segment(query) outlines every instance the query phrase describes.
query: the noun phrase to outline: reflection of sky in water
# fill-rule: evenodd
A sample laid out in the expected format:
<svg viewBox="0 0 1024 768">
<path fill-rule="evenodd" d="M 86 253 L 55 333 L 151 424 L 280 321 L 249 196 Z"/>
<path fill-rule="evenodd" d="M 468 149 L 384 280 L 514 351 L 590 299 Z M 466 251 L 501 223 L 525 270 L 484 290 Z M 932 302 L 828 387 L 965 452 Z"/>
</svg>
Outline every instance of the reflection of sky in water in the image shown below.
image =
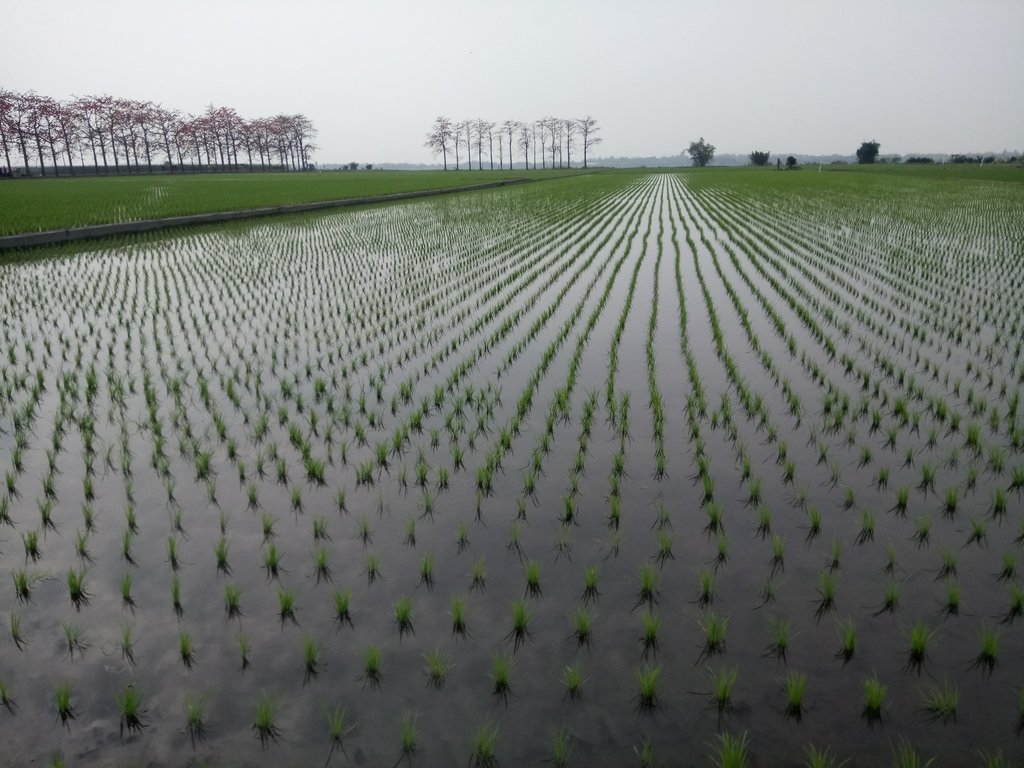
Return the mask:
<svg viewBox="0 0 1024 768">
<path fill-rule="evenodd" d="M 596 177 L 574 181 L 574 198 L 546 184 L 489 194 L 219 228 L 85 251 L 79 256 L 0 268 L 0 305 L 6 307 L 0 366 L 12 344 L 25 382 L 0 403 L 0 471 L 10 469 L 12 411 L 27 402 L 37 366 L 45 379 L 8 528 L 0 531 L 0 616 L 21 615 L 28 647 L 0 644 L 4 675 L 18 695 L 20 728 L 5 735 L 16 759 L 46 757 L 52 743 L 85 765 L 140 758 L 172 763 L 190 746 L 184 730 L 185 696 L 205 696 L 211 727 L 195 758 L 265 760 L 251 729 L 256 698 L 269 691 L 279 704 L 280 760 L 310 763 L 328 755 L 324 708 L 341 702 L 359 725 L 347 749 L 368 764 L 395 763 L 402 714 L 417 714 L 425 763 L 465 763 L 475 728 L 489 716 L 499 725 L 501 764 L 537 762 L 549 753 L 548 724 L 567 723 L 587 764 L 628 764 L 640 734 L 651 732 L 659 756 L 714 742 L 720 726 L 704 695 L 711 672 L 738 667 L 735 708 L 723 726 L 750 733 L 759 756 L 771 763 L 789 759 L 808 742 L 831 744 L 841 757 L 887 754 L 890 733 L 909 733 L 916 745 L 960 755 L 970 736 L 1012 750 L 1013 678 L 1021 663 L 1008 652 L 1014 627 L 1003 627 L 1003 653 L 991 679 L 967 671 L 982 622 L 1005 614 L 1010 589 L 995 582 L 1008 528 L 988 522 L 988 548 L 966 543 L 971 520 L 985 520 L 998 479 L 964 446 L 967 422 L 978 421 L 985 446 L 1008 446 L 1006 430 L 968 412 L 966 393 L 1005 412 L 999 386 L 1013 390 L 1013 339 L 999 338 L 993 390 L 965 368 L 997 330 L 992 322 L 947 356 L 938 332 L 922 343 L 897 328 L 930 323 L 927 299 L 940 299 L 955 317 L 970 315 L 972 298 L 992 295 L 992 315 L 1004 329 L 1014 318 L 1015 296 L 983 293 L 989 276 L 958 281 L 955 269 L 977 248 L 987 274 L 1008 276 L 1010 206 L 999 204 L 983 233 L 921 230 L 920 220 L 865 199 L 819 198 L 800 216 L 800 193 L 775 201 L 737 185 L 734 198 L 672 177 Z M 660 618 L 658 650 L 647 661 L 662 666 L 657 715 L 634 711 L 638 672 L 642 668 L 640 567 L 656 565 L 657 587 L 648 608 Z M 76 381 L 79 398 L 66 397 L 51 530 L 41 537 L 39 564 L 24 563 L 20 534 L 40 528 L 43 484 L 64 384 Z M 950 272 L 902 293 L 900 263 L 883 258 L 894 241 L 913 265 L 956 238 L 966 240 Z M 931 675 L 959 686 L 964 702 L 955 730 L 921 721 L 920 696 Z M 911 374 L 925 396 L 906 401 L 921 427 L 898 426 L 895 451 L 882 445 L 901 391 L 873 355 Z M 131 681 L 140 689 L 151 727 L 121 744 L 112 697 Z M 575 648 L 572 618 L 590 565 L 600 570 L 591 649 Z M 906 673 L 906 628 L 918 620 L 940 630 L 921 679 Z M 884 733 L 860 723 L 864 680 L 874 672 L 889 688 Z M 789 668 L 808 675 L 808 710 L 799 726 L 783 719 L 782 677 Z M 949 584 L 935 578 L 944 551 L 956 553 L 965 610 L 944 622 L 938 614 Z M 606 396 L 611 350 L 621 324 L 612 394 L 631 400 L 628 439 L 610 421 Z M 656 479 L 649 364 L 664 405 L 666 476 Z M 81 562 L 73 542 L 85 526 L 83 477 L 92 461 L 96 528 L 87 537 L 92 562 Z M 82 436 L 86 370 L 97 373 L 95 456 L 86 456 Z M 74 683 L 77 718 L 68 731 L 55 725 L 51 691 L 65 678 Z M 423 655 L 437 646 L 454 662 L 443 690 L 426 686 Z M 508 706 L 492 695 L 492 656 L 514 651 Z M 729 621 L 724 652 L 701 659 L 708 610 Z M 489 498 L 477 497 L 477 470 L 499 451 L 503 429 L 510 437 Z M 769 653 L 771 621 L 785 618 L 794 630 L 785 668 Z M 858 623 L 858 649 L 847 666 L 836 660 L 837 628 L 849 617 Z M 91 602 L 75 612 L 67 594 L 66 571 L 84 566 Z M 936 396 L 964 414 L 961 434 L 948 434 L 928 410 Z M 723 534 L 712 531 L 694 448 L 700 441 Z M 513 602 L 527 600 L 531 634 L 518 650 L 509 640 Z M 837 551 L 835 607 L 818 616 L 822 570 Z M 379 690 L 359 680 L 368 646 L 381 647 L 383 676 Z M 282 565 L 276 580 L 265 569 L 264 515 L 272 520 Z M 61 622 L 80 623 L 89 646 L 82 658 L 68 659 Z M 451 635 L 450 598 L 466 595 L 469 639 Z M 182 617 L 172 611 L 168 539 L 178 551 Z M 303 640 L 308 633 L 322 648 L 317 676 L 304 682 Z M 578 660 L 585 679 L 582 699 L 566 700 L 563 671 Z M 890 323 L 849 298 L 870 288 L 895 315 Z M 699 607 L 698 572 L 713 571 L 721 550 L 713 603 Z M 16 602 L 11 573 L 24 567 L 33 575 L 31 604 Z M 619 530 L 609 525 L 615 461 L 623 462 Z M 351 590 L 352 625 L 335 625 L 333 591 Z M 401 597 L 411 598 L 414 632 L 399 636 L 393 607 Z M 838 349 L 835 363 L 795 309 L 803 306 Z M 706 414 L 690 421 L 692 369 L 704 386 Z M 332 581 L 316 582 L 312 555 L 320 545 L 329 550 Z M 581 442 L 580 412 L 587 396 L 598 403 L 591 435 Z M 303 453 L 326 463 L 326 486 L 307 480 Z M 197 651 L 191 671 L 179 659 L 179 633 L 189 631 Z M 525 560 L 539 562 L 542 597 L 528 595 Z M 133 626 L 136 667 L 119 653 L 119 632 Z M 877 615 L 890 582 L 899 584 L 899 612 Z M 552 408 L 577 364 L 566 420 Z M 280 590 L 295 593 L 296 622 L 280 619 Z M 225 589 L 240 588 L 242 617 L 226 617 Z M 213 452 L 211 479 L 198 479 L 194 453 Z M 936 468 L 935 492 L 915 490 L 925 463 Z M 109 375 L 126 380 L 125 406 L 111 402 Z M 231 573 L 216 571 L 214 548 L 224 535 Z M 898 488 L 910 489 L 907 517 L 889 511 Z M 963 488 L 952 519 L 940 510 L 949 487 Z M 428 553 L 434 557 L 434 588 L 421 583 L 420 564 Z M 933 521 L 927 548 L 911 537 L 925 515 Z M 526 387 L 533 396 L 517 432 L 510 428 Z M 131 573 L 134 613 L 121 604 L 124 574 Z M 574 525 L 558 523 L 575 482 Z M 771 302 L 787 333 L 777 334 L 760 301 Z M 251 645 L 251 667 L 240 671 L 240 632 Z M 526 474 L 536 461 L 536 496 L 523 495 Z M 139 529 L 127 538 L 134 567 L 124 557 L 129 508 Z M 486 589 L 470 589 L 477 561 L 486 572 Z M 865 226 L 872 219 L 903 223 L 882 234 Z M 976 494 L 965 490 L 971 465 L 981 466 Z M 936 378 L 916 366 L 918 352 L 940 369 Z M 381 578 L 368 582 L 369 557 L 379 558 Z M 680 296 L 687 308 L 686 346 L 680 336 Z M 356 471 L 368 465 L 373 486 L 359 486 Z M 821 533 L 810 535 L 811 508 L 821 515 Z M 834 431 L 823 411 L 832 413 L 849 409 Z M 1020 514 L 1020 498 L 1010 493 L 1009 518 Z M 388 447 L 386 467 L 376 462 L 376 444 Z M 783 481 L 786 459 L 796 468 L 792 485 Z M 790 412 L 792 392 L 803 406 L 799 420 Z M 832 259 L 830 248 L 850 248 L 846 260 Z M 449 470 L 450 488 L 439 489 L 440 468 Z M 890 470 L 887 488 L 875 482 L 882 466 Z M 756 478 L 761 504 L 747 504 Z M 457 471 L 453 441 L 466 457 Z M 868 430 L 875 408 L 883 429 Z"/>
</svg>

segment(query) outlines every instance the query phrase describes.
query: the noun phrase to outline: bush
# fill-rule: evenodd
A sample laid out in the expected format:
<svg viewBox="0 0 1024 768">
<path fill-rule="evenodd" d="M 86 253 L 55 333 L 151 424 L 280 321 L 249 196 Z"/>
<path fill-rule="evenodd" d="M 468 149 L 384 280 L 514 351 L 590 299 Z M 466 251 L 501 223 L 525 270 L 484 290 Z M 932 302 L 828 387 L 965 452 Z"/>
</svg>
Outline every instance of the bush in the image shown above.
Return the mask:
<svg viewBox="0 0 1024 768">
<path fill-rule="evenodd" d="M 858 163 L 863 164 L 870 164 L 874 163 L 879 153 L 880 145 L 877 141 L 864 141 L 856 152 Z"/>
<path fill-rule="evenodd" d="M 771 153 L 768 151 L 753 150 L 748 156 L 750 163 L 755 166 L 766 166 L 769 161 Z"/>
</svg>

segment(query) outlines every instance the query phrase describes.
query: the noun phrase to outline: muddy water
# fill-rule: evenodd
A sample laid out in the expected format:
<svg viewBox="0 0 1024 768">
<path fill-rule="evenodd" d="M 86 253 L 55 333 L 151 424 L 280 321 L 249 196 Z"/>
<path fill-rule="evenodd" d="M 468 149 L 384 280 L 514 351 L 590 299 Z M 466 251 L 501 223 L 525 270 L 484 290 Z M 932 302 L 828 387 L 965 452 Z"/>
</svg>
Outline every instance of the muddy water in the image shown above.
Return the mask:
<svg viewBox="0 0 1024 768">
<path fill-rule="evenodd" d="M 1019 759 L 1015 699 L 1024 668 L 1015 652 L 1024 618 L 1001 626 L 1010 586 L 993 578 L 1018 531 L 1021 498 L 1011 492 L 1005 520 L 989 522 L 985 542 L 966 545 L 970 519 L 985 519 L 995 484 L 1010 482 L 985 472 L 950 517 L 936 494 L 913 490 L 906 518 L 890 513 L 897 487 L 915 488 L 924 461 L 941 466 L 936 491 L 965 483 L 973 458 L 962 446 L 956 467 L 944 463 L 955 441 L 928 448 L 929 416 L 891 452 L 861 418 L 851 447 L 844 432 L 827 434 L 820 407 L 824 393 L 777 338 L 724 252 L 700 202 L 677 177 L 621 178 L 575 181 L 570 194 L 592 202 L 630 196 L 607 244 L 586 243 L 583 229 L 566 244 L 579 264 L 600 250 L 500 381 L 493 373 L 573 274 L 570 268 L 499 344 L 480 352 L 473 367 L 366 488 L 355 473 L 472 350 L 516 308 L 514 300 L 434 371 L 417 376 L 413 400 L 390 412 L 391 397 L 457 329 L 429 337 L 409 312 L 411 290 L 455 293 L 461 274 L 501 274 L 452 255 L 447 232 L 459 204 L 438 201 L 235 228 L 6 269 L 0 289 L 33 299 L 5 302 L 4 372 L 0 414 L 0 470 L 17 475 L 2 544 L 0 677 L 16 703 L 0 714 L 5 764 L 43 763 L 57 752 L 70 764 L 393 764 L 402 757 L 399 735 L 403 717 L 414 717 L 419 735 L 412 765 L 466 764 L 479 725 L 496 724 L 500 765 L 536 764 L 551 757 L 556 728 L 572 735 L 574 765 L 631 765 L 644 736 L 667 765 L 708 765 L 719 732 L 749 733 L 753 765 L 800 765 L 805 745 L 829 746 L 852 765 L 876 765 L 899 737 L 955 766 L 985 748 Z M 692 388 L 681 356 L 674 268 L 678 258 L 689 319 L 686 331 L 709 402 L 700 426 L 730 546 L 710 609 L 730 621 L 725 652 L 704 658 L 696 573 L 713 565 L 717 539 L 709 538 L 684 407 Z M 522 189 L 475 198 L 458 230 L 467 254 L 476 246 L 496 260 L 516 257 L 492 235 L 511 215 L 540 218 L 568 200 Z M 621 343 L 615 389 L 632 401 L 618 532 L 608 527 L 610 475 L 620 440 L 603 398 L 610 345 L 639 259 L 636 290 Z M 523 496 L 523 478 L 585 326 L 607 287 L 609 297 L 586 342 L 568 421 L 556 422 L 533 496 Z M 495 476 L 494 495 L 478 497 L 475 477 L 515 412 L 517 399 L 564 326 L 568 330 L 537 386 L 533 406 Z M 737 391 L 716 351 L 695 265 L 699 263 L 730 354 L 745 381 L 769 406 L 776 443 L 739 407 Z M 787 551 L 772 603 L 757 594 L 771 572 L 771 540 L 761 538 L 739 469 L 742 443 Z M 724 289 L 726 280 L 757 319 L 754 331 L 801 396 L 807 410 L 799 424 L 786 412 L 779 385 L 764 373 Z M 655 279 L 659 287 L 654 373 L 666 405 L 666 476 L 655 478 L 645 348 Z M 593 390 L 600 396 L 571 527 L 559 523 L 571 490 L 583 399 Z M 577 647 L 572 616 L 583 605 L 584 569 L 595 564 L 601 573 L 590 647 Z M 962 693 L 956 723 L 929 720 L 920 697 L 946 680 Z M 948 580 L 935 578 L 943 549 L 955 553 L 964 606 L 956 618 L 938 615 Z M 817 619 L 817 582 L 835 539 L 841 550 L 836 608 Z M 777 303 L 801 350 L 822 361 L 822 351 L 732 243 L 747 274 Z M 917 620 L 938 631 L 920 675 L 907 667 L 907 631 Z M 861 719 L 863 680 L 874 672 L 889 689 L 881 725 Z M 732 706 L 720 714 L 709 702 L 708 674 L 734 666 L 739 670 Z M 141 694 L 144 730 L 122 732 L 114 696 L 130 684 Z M 991 676 L 970 668 L 983 625 L 1000 629 L 1000 655 Z M 804 718 L 786 718 L 782 680 L 790 669 L 808 675 Z M 14 468 L 15 420 L 31 400 L 36 369 L 44 379 L 17 473 Z M 253 730 L 257 699 L 266 694 L 275 703 L 277 738 L 262 746 Z M 325 486 L 310 483 L 288 427 L 297 427 L 312 456 L 327 459 Z M 454 439 L 466 455 L 458 471 L 444 417 L 469 384 L 473 391 Z M 848 617 L 859 626 L 858 652 L 846 666 L 836 659 L 838 623 Z M 794 636 L 785 662 L 768 653 L 770 619 L 789 619 Z M 660 666 L 657 709 L 637 709 L 638 671 Z M 423 654 L 437 648 L 452 661 L 443 688 L 428 687 Z M 354 728 L 333 753 L 326 713 L 339 705 Z M 661 618 L 657 652 L 643 656 L 641 616 L 648 609 Z M 508 698 L 494 694 L 493 658 L 507 653 L 513 662 Z M 264 515 L 271 516 L 281 564 L 276 578 L 265 569 Z M 655 604 L 638 606 L 640 567 L 650 564 L 659 575 Z M 511 637 L 513 604 L 521 599 L 530 609 L 529 633 L 518 647 Z M 60 724 L 53 693 L 63 681 L 73 684 L 74 719 Z M 67 572 L 84 568 L 89 599 L 76 610 L 68 595 Z M 809 542 L 798 489 L 822 512 L 822 532 Z M 469 635 L 453 635 L 449 608 L 454 595 L 466 598 Z M 186 730 L 186 700 L 203 701 L 205 730 L 196 739 Z M 797 484 L 786 485 L 775 459 L 780 439 L 797 465 Z M 401 596 L 413 600 L 412 631 L 400 634 L 392 607 Z M 364 656 L 371 645 L 382 651 L 380 684 L 364 679 Z M 54 460 L 52 527 L 42 523 L 49 450 Z M 841 470 L 837 485 L 809 441 L 813 429 Z M 351 625 L 335 622 L 333 592 L 351 592 Z M 84 557 L 75 550 L 86 504 L 96 517 Z M 150 385 L 164 437 L 162 466 L 145 392 Z M 583 695 L 570 698 L 563 680 L 566 666 L 579 664 Z M 835 364 L 827 375 L 857 404 L 860 390 Z M 884 589 L 894 579 L 900 586 L 899 609 L 878 614 Z M 914 544 L 915 519 L 928 513 L 934 522 L 927 547 Z M 330 554 L 330 580 L 317 578 L 311 553 L 322 545 Z M 711 416 L 729 398 L 738 442 Z M 241 616 L 228 617 L 223 598 L 228 584 L 241 589 Z M 33 579 L 30 600 L 18 601 L 13 575 L 23 570 Z M 526 593 L 527 560 L 540 565 L 541 595 Z M 213 485 L 197 477 L 196 454 L 211 451 Z M 875 513 L 874 539 L 857 544 L 864 509 Z M 673 537 L 672 556 L 658 562 L 658 525 Z M 26 560 L 22 536 L 39 532 L 41 557 Z M 228 571 L 218 570 L 214 549 L 222 534 L 228 543 Z M 303 644 L 309 638 L 319 650 L 311 675 L 304 667 Z M 90 412 L 96 425 L 91 460 L 81 425 Z M 294 595 L 295 617 L 280 617 L 280 592 Z M 111 372 L 126 381 L 123 407 L 113 397 Z M 420 454 L 428 469 L 428 494 L 415 483 Z M 64 626 L 81 631 L 81 646 L 69 653 Z M 124 574 L 132 575 L 133 608 L 120 597 Z M 190 666 L 180 656 L 182 632 L 195 644 Z M 89 406 L 85 381 L 92 362 L 98 391 Z M 873 485 L 880 465 L 892 467 L 887 490 Z M 416 270 L 406 269 L 404 242 L 415 243 Z M 873 446 L 873 463 L 858 467 L 859 446 Z M 122 654 L 121 635 L 131 626 L 132 660 Z M 435 561 L 431 585 L 420 577 L 426 555 Z M 898 559 L 893 575 L 884 574 L 890 542 Z M 235 460 L 218 434 L 218 420 L 237 449 Z M 677 217 L 679 251 L 669 242 L 670 217 Z M 366 576 L 369 556 L 379 558 L 380 579 Z M 695 232 L 696 254 L 684 242 L 683 221 Z M 175 576 L 182 596 L 179 616 L 170 597 Z M 20 624 L 23 649 L 10 639 L 12 619 Z M 316 518 L 325 519 L 328 539 L 313 536 Z M 663 231 L 662 262 L 655 272 L 658 227 Z M 253 433 L 262 413 L 268 420 L 266 439 Z M 339 306 L 366 323 L 347 327 Z M 371 378 L 384 365 L 380 402 Z M 474 586 L 475 564 L 482 560 L 486 580 Z M 279 483 L 271 444 L 288 477 Z M 843 509 L 845 488 L 855 491 L 855 506 Z M 451 475 L 448 489 L 437 487 L 441 467 Z M 349 347 L 367 351 L 367 362 L 348 356 Z M 319 376 L 333 407 L 315 393 Z M 181 408 L 171 392 L 182 381 Z M 901 466 L 908 448 L 916 465 Z"/>
</svg>

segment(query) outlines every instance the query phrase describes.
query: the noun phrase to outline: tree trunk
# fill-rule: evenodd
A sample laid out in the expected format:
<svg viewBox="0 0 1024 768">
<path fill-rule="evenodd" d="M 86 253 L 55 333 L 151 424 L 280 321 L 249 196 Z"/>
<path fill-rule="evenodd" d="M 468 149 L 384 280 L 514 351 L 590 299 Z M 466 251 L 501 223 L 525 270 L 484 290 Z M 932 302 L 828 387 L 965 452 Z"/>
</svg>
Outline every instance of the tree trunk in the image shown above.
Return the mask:
<svg viewBox="0 0 1024 768">
<path fill-rule="evenodd" d="M 117 149 L 116 138 L 113 127 L 110 128 L 110 145 L 115 167 L 115 174 L 119 174 L 119 161 Z"/>
<path fill-rule="evenodd" d="M 162 134 L 164 141 L 164 148 L 170 173 L 175 173 L 175 167 L 173 155 L 170 144 L 169 133 L 165 131 Z"/>
<path fill-rule="evenodd" d="M 18 135 L 24 166 L 26 176 L 30 175 L 29 154 L 26 143 L 24 132 L 20 130 L 20 125 L 19 127 Z"/>
<path fill-rule="evenodd" d="M 3 146 L 4 156 L 8 176 L 12 173 L 9 144 L 7 136 L 3 131 L 0 125 L 0 142 Z"/>
<path fill-rule="evenodd" d="M 139 173 L 139 162 L 137 148 L 134 141 L 129 146 L 128 136 L 124 135 L 122 139 L 125 149 L 126 165 L 131 173 L 131 161 L 134 160 L 135 172 Z"/>
<path fill-rule="evenodd" d="M 72 143 L 70 140 L 70 136 L 66 131 L 64 132 L 65 148 L 69 165 L 69 173 L 74 176 L 74 169 L 72 153 Z"/>
<path fill-rule="evenodd" d="M 97 129 L 97 135 L 100 145 L 101 154 L 104 166 L 104 174 L 107 174 L 109 167 L 106 151 L 105 134 L 101 131 Z"/>
<path fill-rule="evenodd" d="M 34 136 L 36 145 L 37 155 L 39 162 L 41 176 L 45 176 L 45 169 L 43 152 L 41 139 L 37 130 L 34 130 Z"/>
</svg>

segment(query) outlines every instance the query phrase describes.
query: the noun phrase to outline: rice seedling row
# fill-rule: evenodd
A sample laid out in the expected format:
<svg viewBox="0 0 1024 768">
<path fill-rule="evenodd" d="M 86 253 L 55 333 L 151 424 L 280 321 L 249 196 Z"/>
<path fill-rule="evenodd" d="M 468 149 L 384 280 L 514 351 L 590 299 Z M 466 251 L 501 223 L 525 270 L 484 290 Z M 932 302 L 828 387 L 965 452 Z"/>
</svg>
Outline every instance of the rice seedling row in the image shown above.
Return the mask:
<svg viewBox="0 0 1024 768">
<path fill-rule="evenodd" d="M 891 207 L 850 192 L 849 181 L 737 174 L 598 174 L 491 193 L 157 237 L 3 267 L 0 357 L 0 568 L 5 636 L 0 698 L 14 750 L 43 759 L 55 750 L 82 763 L 172 758 L 182 748 L 204 761 L 229 749 L 249 760 L 403 763 L 645 764 L 703 743 L 694 764 L 776 762 L 804 752 L 813 765 L 931 752 L 961 763 L 985 752 L 1017 757 L 1019 658 L 1012 652 L 1024 621 L 1018 563 L 1022 516 L 1020 280 L 1013 249 L 1015 187 L 984 188 L 991 206 L 964 205 L 968 191 L 913 182 L 920 204 Z"/>
</svg>

